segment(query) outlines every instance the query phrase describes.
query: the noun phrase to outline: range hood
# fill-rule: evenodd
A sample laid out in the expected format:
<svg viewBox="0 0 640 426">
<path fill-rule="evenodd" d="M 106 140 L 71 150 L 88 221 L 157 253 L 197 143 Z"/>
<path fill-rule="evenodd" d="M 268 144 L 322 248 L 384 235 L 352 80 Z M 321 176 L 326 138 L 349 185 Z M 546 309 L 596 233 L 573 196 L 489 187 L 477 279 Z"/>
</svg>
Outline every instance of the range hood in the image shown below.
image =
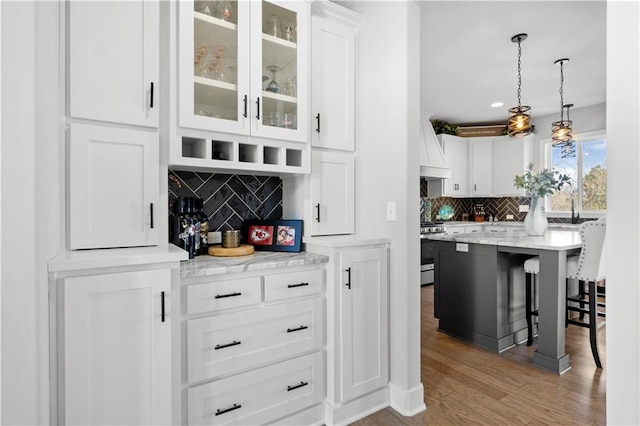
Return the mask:
<svg viewBox="0 0 640 426">
<path fill-rule="evenodd" d="M 423 112 L 421 114 L 420 127 L 421 125 L 420 133 L 421 135 L 419 143 L 420 155 L 420 176 L 432 179 L 447 178 L 451 178 L 451 172 L 443 151 L 437 139 L 432 125 L 430 121 L 431 113 Z"/>
</svg>

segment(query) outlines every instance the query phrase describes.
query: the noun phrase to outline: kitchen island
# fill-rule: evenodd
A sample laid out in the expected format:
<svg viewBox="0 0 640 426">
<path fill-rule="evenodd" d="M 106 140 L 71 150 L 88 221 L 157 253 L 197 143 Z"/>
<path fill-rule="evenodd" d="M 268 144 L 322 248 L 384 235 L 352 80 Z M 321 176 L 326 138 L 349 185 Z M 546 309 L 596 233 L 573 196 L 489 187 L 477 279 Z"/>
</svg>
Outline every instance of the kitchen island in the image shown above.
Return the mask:
<svg viewBox="0 0 640 426">
<path fill-rule="evenodd" d="M 526 338 L 526 324 L 524 298 L 524 261 L 531 256 L 540 256 L 538 338 L 536 351 L 533 358 L 533 365 L 560 374 L 569 368 L 569 356 L 565 354 L 565 303 L 566 291 L 565 280 L 567 255 L 580 252 L 581 242 L 578 232 L 550 230 L 543 236 L 529 236 L 519 229 L 509 229 L 502 232 L 487 232 L 467 234 L 445 234 L 429 235 L 429 239 L 436 241 L 434 261 L 435 265 L 435 315 L 439 320 L 439 330 L 499 352 Z"/>
</svg>

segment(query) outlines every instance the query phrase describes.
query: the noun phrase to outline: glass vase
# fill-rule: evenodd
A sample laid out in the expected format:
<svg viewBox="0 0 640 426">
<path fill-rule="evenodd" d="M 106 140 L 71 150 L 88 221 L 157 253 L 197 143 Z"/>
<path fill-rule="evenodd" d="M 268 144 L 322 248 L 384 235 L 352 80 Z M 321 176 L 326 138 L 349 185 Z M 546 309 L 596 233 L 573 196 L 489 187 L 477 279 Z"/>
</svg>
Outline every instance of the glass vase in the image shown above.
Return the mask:
<svg viewBox="0 0 640 426">
<path fill-rule="evenodd" d="M 524 227 L 526 235 L 541 236 L 545 234 L 548 228 L 548 224 L 546 216 L 542 209 L 542 198 L 538 197 L 531 197 L 530 207 L 524 221 Z"/>
</svg>

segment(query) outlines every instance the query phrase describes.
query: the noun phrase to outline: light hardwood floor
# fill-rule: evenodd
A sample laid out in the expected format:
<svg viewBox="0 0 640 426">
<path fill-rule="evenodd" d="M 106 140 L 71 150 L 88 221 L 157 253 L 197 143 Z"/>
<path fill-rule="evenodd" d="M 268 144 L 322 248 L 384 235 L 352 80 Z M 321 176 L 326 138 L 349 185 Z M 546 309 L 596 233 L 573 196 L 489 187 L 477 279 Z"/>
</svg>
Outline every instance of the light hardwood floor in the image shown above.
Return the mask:
<svg viewBox="0 0 640 426">
<path fill-rule="evenodd" d="M 572 368 L 562 375 L 551 374 L 530 365 L 536 342 L 529 348 L 524 343 L 499 354 L 487 351 L 437 331 L 437 321 L 433 316 L 433 286 L 421 287 L 421 372 L 427 410 L 413 417 L 403 417 L 392 409 L 388 408 L 358 421 L 356 425 L 518 425 L 606 425 L 605 405 L 606 391 L 606 357 L 605 350 L 606 326 L 599 331 L 598 339 L 600 355 L 604 368 L 597 370 L 591 354 L 587 329 L 570 325 L 566 332 L 566 350 L 569 355 Z"/>
</svg>

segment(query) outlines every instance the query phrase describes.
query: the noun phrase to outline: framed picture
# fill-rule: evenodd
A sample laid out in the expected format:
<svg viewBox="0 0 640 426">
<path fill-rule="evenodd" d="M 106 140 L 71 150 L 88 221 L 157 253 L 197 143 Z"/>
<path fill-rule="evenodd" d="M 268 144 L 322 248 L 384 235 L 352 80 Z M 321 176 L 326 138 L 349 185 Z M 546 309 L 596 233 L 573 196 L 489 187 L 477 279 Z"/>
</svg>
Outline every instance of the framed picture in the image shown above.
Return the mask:
<svg viewBox="0 0 640 426">
<path fill-rule="evenodd" d="M 245 222 L 243 226 L 243 241 L 247 244 L 253 245 L 255 250 L 274 251 L 297 252 L 301 251 L 302 230 L 303 220 L 256 220 Z"/>
</svg>

